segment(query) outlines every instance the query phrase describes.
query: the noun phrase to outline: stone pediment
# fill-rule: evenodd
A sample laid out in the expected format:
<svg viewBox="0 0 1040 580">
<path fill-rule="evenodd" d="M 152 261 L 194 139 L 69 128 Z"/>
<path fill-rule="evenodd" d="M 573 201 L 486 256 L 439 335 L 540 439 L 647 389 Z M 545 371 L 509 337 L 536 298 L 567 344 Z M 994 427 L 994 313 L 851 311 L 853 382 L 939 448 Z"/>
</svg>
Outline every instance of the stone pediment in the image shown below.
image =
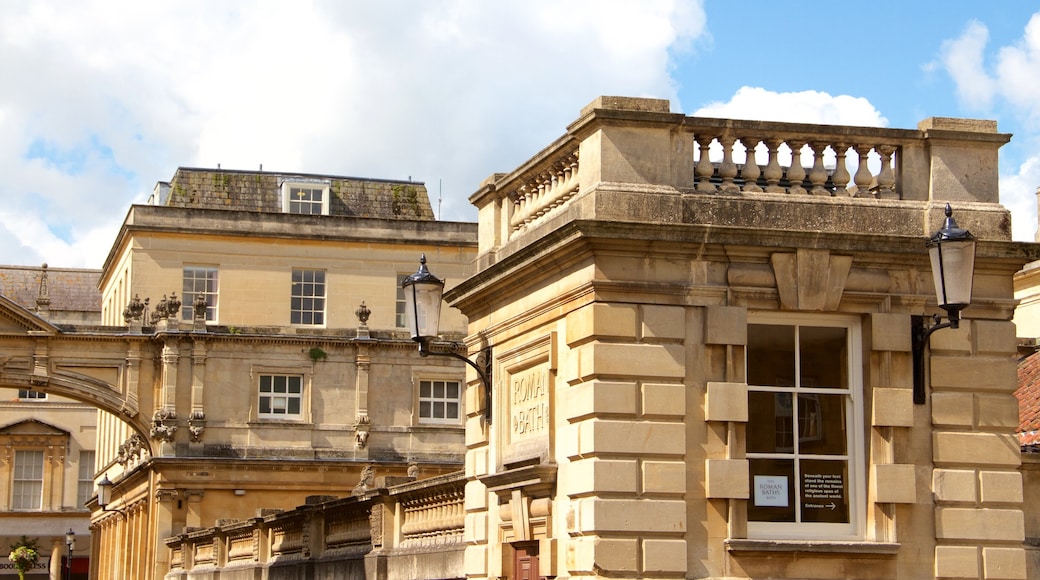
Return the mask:
<svg viewBox="0 0 1040 580">
<path fill-rule="evenodd" d="M 59 428 L 35 419 L 27 419 L 0 427 L 0 436 L 63 436 L 68 435 L 68 432 Z"/>
<path fill-rule="evenodd" d="M 58 328 L 36 315 L 31 311 L 16 303 L 0 293 L 0 333 L 11 334 L 38 332 L 49 334 L 56 334 L 60 332 Z"/>
</svg>

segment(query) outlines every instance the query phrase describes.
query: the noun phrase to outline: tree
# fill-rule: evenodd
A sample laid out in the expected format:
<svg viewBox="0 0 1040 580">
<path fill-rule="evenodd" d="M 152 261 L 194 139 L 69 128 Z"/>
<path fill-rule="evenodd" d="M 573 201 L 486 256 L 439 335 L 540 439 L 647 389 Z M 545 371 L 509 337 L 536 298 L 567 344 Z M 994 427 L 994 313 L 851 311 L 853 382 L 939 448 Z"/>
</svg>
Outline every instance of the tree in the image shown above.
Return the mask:
<svg viewBox="0 0 1040 580">
<path fill-rule="evenodd" d="M 8 558 L 13 564 L 19 576 L 19 580 L 24 580 L 25 573 L 36 567 L 39 561 L 39 553 L 36 539 L 30 540 L 24 535 L 12 546 Z"/>
</svg>

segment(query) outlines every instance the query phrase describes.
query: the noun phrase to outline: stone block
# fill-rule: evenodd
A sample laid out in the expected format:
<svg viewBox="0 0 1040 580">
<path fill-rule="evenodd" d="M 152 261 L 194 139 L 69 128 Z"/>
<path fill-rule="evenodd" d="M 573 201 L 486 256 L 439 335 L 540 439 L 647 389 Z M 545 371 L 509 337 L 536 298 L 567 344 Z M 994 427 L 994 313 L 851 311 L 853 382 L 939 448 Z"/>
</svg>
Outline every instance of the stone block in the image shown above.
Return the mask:
<svg viewBox="0 0 1040 580">
<path fill-rule="evenodd" d="M 896 313 L 873 313 L 871 317 L 871 348 L 875 351 L 888 351 L 911 352 L 911 320 L 908 315 Z"/>
<path fill-rule="evenodd" d="M 686 410 L 686 388 L 684 384 L 644 383 L 641 391 L 642 399 L 642 416 L 669 417 L 684 417 Z"/>
<path fill-rule="evenodd" d="M 709 421 L 719 421 L 748 422 L 748 386 L 744 383 L 720 382 L 708 382 L 705 397 L 705 419 Z"/>
<path fill-rule="evenodd" d="M 628 415 L 635 416 L 637 412 L 637 387 L 635 382 L 590 381 L 564 390 L 559 398 L 561 402 L 560 415 L 569 420 L 573 420 L 584 417 L 600 415 Z"/>
<path fill-rule="evenodd" d="M 873 388 L 872 393 L 873 400 L 872 411 L 872 425 L 877 426 L 908 427 L 913 426 L 914 413 L 913 394 L 912 389 L 884 388 Z"/>
<path fill-rule="evenodd" d="M 1023 483 L 1021 473 L 1016 471 L 981 471 L 979 476 L 981 499 L 985 503 L 1021 503 L 1023 499 Z"/>
<path fill-rule="evenodd" d="M 942 579 L 979 578 L 979 558 L 978 549 L 973 546 L 935 546 L 935 578 Z"/>
<path fill-rule="evenodd" d="M 464 509 L 468 512 L 479 511 L 486 511 L 488 506 L 487 493 L 485 485 L 479 481 L 468 481 L 465 487 Z"/>
<path fill-rule="evenodd" d="M 465 550 L 464 557 L 464 569 L 468 575 L 486 575 L 487 571 L 488 557 L 487 558 L 488 548 L 486 544 L 480 545 L 468 545 Z"/>
<path fill-rule="evenodd" d="M 1016 437 L 1011 434 L 946 432 L 934 432 L 933 437 L 933 460 L 938 464 L 946 463 L 1017 467 L 1021 463 L 1020 448 Z"/>
<path fill-rule="evenodd" d="M 684 573 L 687 569 L 687 548 L 685 540 L 677 539 L 644 539 L 643 544 L 641 570 L 644 574 L 677 573 Z"/>
<path fill-rule="evenodd" d="M 1011 393 L 1017 388 L 1017 362 L 1011 357 L 990 357 L 944 356 L 932 355 L 930 362 L 932 388 L 936 390 L 951 389 L 977 391 L 994 391 Z"/>
<path fill-rule="evenodd" d="M 1020 547 L 983 547 L 982 551 L 983 571 L 983 579 L 988 580 L 1027 580 L 1026 551 Z"/>
<path fill-rule="evenodd" d="M 738 345 L 747 345 L 747 310 L 742 307 L 718 306 L 710 306 L 705 309 L 705 319 L 704 340 L 705 344 Z"/>
<path fill-rule="evenodd" d="M 877 503 L 892 503 L 911 504 L 916 502 L 915 466 L 911 464 L 878 464 L 873 466 L 871 474 L 872 481 Z"/>
<path fill-rule="evenodd" d="M 639 499 L 617 499 L 587 498 L 576 501 L 579 505 L 581 533 L 606 533 L 617 532 L 634 535 L 645 533 L 681 533 L 686 531 L 686 506 L 683 500 Z"/>
<path fill-rule="evenodd" d="M 938 507 L 935 511 L 936 529 L 936 538 L 950 540 L 997 541 L 1020 542 L 1024 541 L 1024 516 L 1022 511 L 1017 509 L 955 508 Z"/>
<path fill-rule="evenodd" d="M 686 448 L 685 424 L 675 423 L 641 421 L 601 420 L 595 419 L 581 422 L 578 426 L 578 454 L 584 456 L 591 456 L 604 453 L 641 456 L 648 455 L 684 455 Z"/>
<path fill-rule="evenodd" d="M 929 340 L 929 347 L 933 352 L 944 351 L 950 351 L 965 354 L 971 353 L 972 340 L 971 333 L 971 323 L 965 323 L 956 329 L 948 328 L 940 330 L 932 334 Z"/>
<path fill-rule="evenodd" d="M 478 415 L 466 418 L 465 427 L 465 443 L 467 447 L 473 447 L 485 444 L 487 443 L 487 432 L 483 415 Z"/>
<path fill-rule="evenodd" d="M 643 305 L 642 310 L 642 337 L 657 339 L 685 339 L 685 308 L 675 306 Z"/>
<path fill-rule="evenodd" d="M 642 463 L 642 471 L 641 486 L 644 494 L 680 494 L 686 492 L 686 462 L 653 461 L 647 460 Z"/>
<path fill-rule="evenodd" d="M 974 423 L 974 399 L 972 394 L 967 392 L 938 392 L 931 395 L 932 409 L 932 424 L 938 426 L 972 427 Z"/>
<path fill-rule="evenodd" d="M 683 378 L 685 374 L 685 351 L 681 345 L 602 343 L 595 342 L 583 345 L 576 350 L 579 360 L 579 374 L 581 379 L 588 379 L 598 375 L 629 376 L 645 378 Z"/>
<path fill-rule="evenodd" d="M 710 499 L 748 499 L 750 495 L 750 487 L 749 464 L 748 460 L 734 459 L 706 459 L 705 464 L 705 479 L 706 497 Z"/>
<path fill-rule="evenodd" d="M 639 464 L 635 459 L 629 460 L 607 460 L 592 458 L 572 462 L 564 468 L 562 473 L 566 476 L 561 478 L 561 485 L 568 495 L 575 496 L 592 494 L 619 493 L 636 494 L 638 490 L 639 476 Z"/>
<path fill-rule="evenodd" d="M 575 573 L 598 574 L 602 571 L 607 571 L 619 573 L 634 573 L 638 558 L 639 543 L 637 539 L 607 539 L 595 537 L 576 538 L 567 543 L 567 566 L 570 572 Z"/>
<path fill-rule="evenodd" d="M 568 345 L 572 346 L 598 338 L 618 338 L 635 340 L 637 327 L 637 305 L 620 305 L 604 303 L 595 303 L 569 313 L 566 318 L 566 340 Z"/>
<path fill-rule="evenodd" d="M 468 513 L 465 515 L 464 536 L 464 541 L 473 544 L 485 543 L 488 541 L 487 528 L 487 513 L 482 512 L 476 513 Z"/>
<path fill-rule="evenodd" d="M 465 456 L 465 473 L 468 478 L 476 477 L 488 474 L 488 451 L 486 447 L 468 450 Z"/>
<path fill-rule="evenodd" d="M 936 500 L 940 502 L 975 502 L 977 498 L 977 485 L 976 474 L 975 470 L 953 469 L 933 469 L 932 488 Z"/>
<path fill-rule="evenodd" d="M 1012 356 L 1017 352 L 1017 335 L 1015 324 L 1010 321 L 977 320 L 973 321 L 976 337 L 976 348 L 978 353 L 997 354 Z"/>
<path fill-rule="evenodd" d="M 976 426 L 983 428 L 1001 428 L 1009 430 L 1016 430 L 1019 424 L 1019 401 L 1013 394 L 980 394 L 976 396 L 978 404 L 976 420 Z"/>
</svg>

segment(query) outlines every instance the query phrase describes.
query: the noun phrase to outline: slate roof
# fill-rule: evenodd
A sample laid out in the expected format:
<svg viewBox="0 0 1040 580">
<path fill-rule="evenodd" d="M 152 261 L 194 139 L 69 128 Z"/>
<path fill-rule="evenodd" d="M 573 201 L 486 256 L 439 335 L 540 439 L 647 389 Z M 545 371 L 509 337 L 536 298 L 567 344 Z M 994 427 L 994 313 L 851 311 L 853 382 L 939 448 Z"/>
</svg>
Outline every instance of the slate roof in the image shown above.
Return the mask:
<svg viewBox="0 0 1040 580">
<path fill-rule="evenodd" d="M 1019 421 L 1018 434 L 1020 443 L 1023 447 L 1040 445 L 1040 351 L 1037 351 L 1020 360 L 1018 367 L 1018 386 L 1015 395 L 1019 402 Z"/>
<path fill-rule="evenodd" d="M 101 305 L 101 292 L 97 289 L 102 270 L 47 267 L 51 320 L 59 320 L 61 312 L 68 312 L 96 314 L 96 318 L 100 321 Z M 0 266 L 0 294 L 31 311 L 36 312 L 36 301 L 40 291 L 40 282 L 43 268 L 24 266 Z"/>
</svg>

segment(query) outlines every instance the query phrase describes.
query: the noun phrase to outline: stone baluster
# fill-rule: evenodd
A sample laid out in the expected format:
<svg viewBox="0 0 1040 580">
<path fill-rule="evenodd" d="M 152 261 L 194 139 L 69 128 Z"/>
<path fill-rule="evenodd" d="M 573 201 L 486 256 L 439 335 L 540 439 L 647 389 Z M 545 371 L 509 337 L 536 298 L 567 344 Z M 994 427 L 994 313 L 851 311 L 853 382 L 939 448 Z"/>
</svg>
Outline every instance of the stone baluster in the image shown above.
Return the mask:
<svg viewBox="0 0 1040 580">
<path fill-rule="evenodd" d="M 835 187 L 834 196 L 849 196 L 848 187 L 851 177 L 847 167 L 848 152 L 852 147 L 844 143 L 838 143 L 832 146 L 836 156 L 836 166 L 831 178 L 832 182 Z"/>
<path fill-rule="evenodd" d="M 881 145 L 874 148 L 879 152 L 881 159 L 881 170 L 877 178 L 878 191 L 877 194 L 880 199 L 898 199 L 898 194 L 894 191 L 895 179 L 895 174 L 892 167 L 892 157 L 895 152 L 896 148 L 890 145 Z"/>
<path fill-rule="evenodd" d="M 761 173 L 755 154 L 755 149 L 761 140 L 754 137 L 742 137 L 741 141 L 746 150 L 746 159 L 740 175 L 744 181 L 743 192 L 763 192 L 762 188 L 756 184 Z"/>
<path fill-rule="evenodd" d="M 873 197 L 870 191 L 871 186 L 873 183 L 873 177 L 868 166 L 868 158 L 871 147 L 870 145 L 857 145 L 857 152 L 859 156 L 859 166 L 855 174 L 854 179 L 857 189 L 856 197 Z"/>
<path fill-rule="evenodd" d="M 733 146 L 736 141 L 735 138 L 729 135 L 724 135 L 718 139 L 723 148 L 723 159 L 719 169 L 719 175 L 722 181 L 719 188 L 722 193 L 731 194 L 735 194 L 740 192 L 739 187 L 734 183 L 734 179 L 738 174 L 736 165 L 733 160 Z"/>
<path fill-rule="evenodd" d="M 800 140 L 792 140 L 787 142 L 791 150 L 792 157 L 790 166 L 787 172 L 787 176 L 789 183 L 788 190 L 790 194 L 796 194 L 803 195 L 807 193 L 803 186 L 803 183 L 806 177 L 806 172 L 801 162 L 801 155 L 802 149 L 806 143 Z"/>
<path fill-rule="evenodd" d="M 716 186 L 710 182 L 714 172 L 714 168 L 709 157 L 709 151 L 710 145 L 714 138 L 708 135 L 699 134 L 694 138 L 699 148 L 699 159 L 695 167 L 695 176 L 697 180 L 696 189 L 699 192 L 712 193 L 716 191 Z"/>
<path fill-rule="evenodd" d="M 779 163 L 778 156 L 778 148 L 782 141 L 776 138 L 770 138 L 763 141 L 766 145 L 768 153 L 768 160 L 767 164 L 762 172 L 762 176 L 766 182 L 765 192 L 772 193 L 784 193 L 785 190 L 779 184 L 783 176 L 783 170 Z"/>
<path fill-rule="evenodd" d="M 824 163 L 824 152 L 827 146 L 825 143 L 811 142 L 809 144 L 814 156 L 814 163 L 812 168 L 809 173 L 809 180 L 811 184 L 810 195 L 831 195 L 825 186 L 828 176 Z"/>
</svg>

